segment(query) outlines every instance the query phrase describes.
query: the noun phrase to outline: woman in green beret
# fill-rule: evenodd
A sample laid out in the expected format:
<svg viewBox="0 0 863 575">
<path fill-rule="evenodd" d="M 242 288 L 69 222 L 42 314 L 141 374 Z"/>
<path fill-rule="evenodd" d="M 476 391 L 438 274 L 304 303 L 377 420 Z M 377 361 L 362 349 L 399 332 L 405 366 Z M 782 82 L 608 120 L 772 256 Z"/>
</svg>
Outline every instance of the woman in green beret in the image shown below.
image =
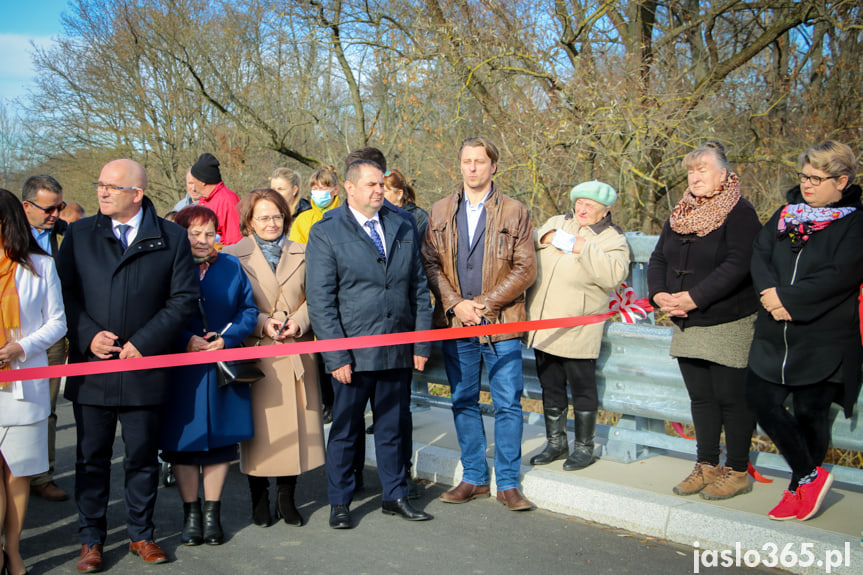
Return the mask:
<svg viewBox="0 0 863 575">
<path fill-rule="evenodd" d="M 609 185 L 596 180 L 576 185 L 569 194 L 574 207 L 571 212 L 551 218 L 534 233 L 537 258 L 537 279 L 527 294 L 527 320 L 536 320 L 597 314 L 608 311 L 609 292 L 628 276 L 630 255 L 627 243 L 621 230 L 612 223 L 610 211 L 618 193 Z M 579 327 L 534 331 L 527 334 L 525 343 L 535 351 L 537 373 L 542 387 L 547 443 L 543 451 L 531 459 L 531 465 L 543 465 L 565 457 L 564 470 L 580 470 L 594 462 L 594 440 L 598 403 L 595 371 L 603 332 L 603 322 Z M 570 455 L 566 431 L 568 404 L 567 381 L 571 390 L 574 413 L 575 447 Z"/>
</svg>

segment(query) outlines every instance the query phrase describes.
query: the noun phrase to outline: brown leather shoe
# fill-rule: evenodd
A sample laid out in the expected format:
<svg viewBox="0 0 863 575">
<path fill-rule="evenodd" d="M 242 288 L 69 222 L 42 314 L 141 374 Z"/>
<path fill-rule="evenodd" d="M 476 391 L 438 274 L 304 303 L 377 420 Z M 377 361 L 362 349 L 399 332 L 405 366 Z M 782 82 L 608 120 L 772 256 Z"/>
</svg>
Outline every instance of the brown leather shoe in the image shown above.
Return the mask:
<svg viewBox="0 0 863 575">
<path fill-rule="evenodd" d="M 153 564 L 163 563 L 168 561 L 168 557 L 158 544 L 157 544 L 152 540 L 147 541 L 130 542 L 129 548 L 131 552 L 141 557 L 146 563 Z"/>
<path fill-rule="evenodd" d="M 475 485 L 462 481 L 453 489 L 440 495 L 440 499 L 445 502 L 458 504 L 468 502 L 475 499 L 490 497 L 490 490 L 489 485 Z"/>
<path fill-rule="evenodd" d="M 89 545 L 83 544 L 81 550 L 80 557 L 76 564 L 77 571 L 84 573 L 91 573 L 101 571 L 103 567 L 102 552 L 103 545 L 99 544 Z"/>
<path fill-rule="evenodd" d="M 530 510 L 534 508 L 533 504 L 525 498 L 518 488 L 514 488 L 506 490 L 497 490 L 496 500 L 505 505 L 511 510 L 516 511 L 521 511 Z"/>
<path fill-rule="evenodd" d="M 53 481 L 49 481 L 49 482 L 37 485 L 31 485 L 30 489 L 31 495 L 43 498 L 48 501 L 57 502 L 65 501 L 69 499 L 69 495 Z"/>
</svg>

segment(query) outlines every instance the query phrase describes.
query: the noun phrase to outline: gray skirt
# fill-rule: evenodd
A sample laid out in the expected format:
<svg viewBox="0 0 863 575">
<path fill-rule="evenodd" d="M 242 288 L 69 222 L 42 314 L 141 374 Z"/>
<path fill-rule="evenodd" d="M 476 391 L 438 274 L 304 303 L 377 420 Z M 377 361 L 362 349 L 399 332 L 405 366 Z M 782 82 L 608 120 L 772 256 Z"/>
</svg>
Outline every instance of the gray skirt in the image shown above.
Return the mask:
<svg viewBox="0 0 863 575">
<path fill-rule="evenodd" d="M 48 418 L 35 423 L 26 425 L 0 426 L 0 452 L 14 477 L 26 477 L 40 474 L 48 470 L 49 466 L 48 457 Z"/>
<path fill-rule="evenodd" d="M 747 368 L 750 347 L 753 339 L 754 331 L 754 324 L 757 314 L 753 314 L 737 320 L 712 326 L 691 326 L 682 331 L 674 324 L 670 352 L 671 357 L 680 358 L 701 359 L 732 368 Z"/>
</svg>

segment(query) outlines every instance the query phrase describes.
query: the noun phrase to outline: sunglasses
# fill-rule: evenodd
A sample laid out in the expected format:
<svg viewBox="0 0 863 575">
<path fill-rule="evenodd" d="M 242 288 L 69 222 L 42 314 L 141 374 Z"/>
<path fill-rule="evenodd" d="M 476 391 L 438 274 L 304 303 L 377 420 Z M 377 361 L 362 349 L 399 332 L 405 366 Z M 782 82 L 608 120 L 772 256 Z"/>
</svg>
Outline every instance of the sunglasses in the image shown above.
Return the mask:
<svg viewBox="0 0 863 575">
<path fill-rule="evenodd" d="M 65 202 L 61 202 L 60 204 L 46 208 L 39 205 L 34 202 L 27 200 L 27 203 L 36 207 L 46 214 L 50 214 L 55 213 L 59 214 L 67 205 Z"/>
</svg>

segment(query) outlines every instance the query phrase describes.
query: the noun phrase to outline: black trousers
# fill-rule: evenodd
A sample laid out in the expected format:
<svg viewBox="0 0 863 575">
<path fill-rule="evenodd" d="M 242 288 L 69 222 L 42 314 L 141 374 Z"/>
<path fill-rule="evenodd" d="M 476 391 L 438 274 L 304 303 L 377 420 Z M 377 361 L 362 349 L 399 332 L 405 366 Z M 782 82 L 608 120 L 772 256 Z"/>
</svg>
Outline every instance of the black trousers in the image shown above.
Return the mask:
<svg viewBox="0 0 863 575">
<path fill-rule="evenodd" d="M 404 391 L 410 386 L 412 369 L 398 369 L 352 373 L 351 384 L 343 384 L 334 380 L 334 392 L 333 419 L 328 440 L 326 473 L 328 484 L 328 497 L 331 505 L 345 505 L 351 502 L 355 488 L 354 464 L 357 441 L 365 434 L 364 410 L 372 389 L 376 389 L 372 406 L 375 424 L 374 438 L 378 471 L 382 487 L 382 500 L 391 501 L 405 497 L 407 493 L 400 428 L 402 403 L 409 402 L 410 395 Z"/>
<path fill-rule="evenodd" d="M 542 399 L 544 408 L 552 408 L 566 410 L 568 406 L 567 395 L 567 382 L 569 383 L 574 411 L 596 411 L 598 407 L 598 394 L 596 384 L 596 359 L 580 359 L 564 358 L 535 349 L 535 353 L 537 374 L 542 388 Z"/>
<path fill-rule="evenodd" d="M 793 471 L 789 490 L 796 490 L 800 479 L 811 473 L 823 462 L 831 439 L 830 407 L 835 398 L 840 397 L 844 387 L 840 383 L 824 382 L 802 386 L 787 386 L 766 381 L 750 370 L 746 374 L 746 400 L 756 415 L 758 423 L 771 439 Z M 785 408 L 784 404 L 790 393 L 792 397 L 792 412 Z"/>
<path fill-rule="evenodd" d="M 732 368 L 702 359 L 678 358 L 678 362 L 691 402 L 691 412 L 697 438 L 697 460 L 714 466 L 719 464 L 721 430 L 725 429 L 727 452 L 726 465 L 736 471 L 747 471 L 751 439 L 756 423 L 754 414 L 747 407 L 745 397 L 745 386 L 746 368 Z"/>
<path fill-rule="evenodd" d="M 77 452 L 75 494 L 79 515 L 79 537 L 82 544 L 104 544 L 107 537 L 107 509 L 109 500 L 111 464 L 117 423 L 121 423 L 121 433 L 125 448 L 124 468 L 125 474 L 125 495 L 127 533 L 131 541 L 153 540 L 154 536 L 153 515 L 157 496 L 160 466 L 158 459 L 158 446 L 162 410 L 161 406 L 125 407 L 110 407 L 82 405 L 76 402 L 73 406 L 77 429 Z"/>
</svg>

